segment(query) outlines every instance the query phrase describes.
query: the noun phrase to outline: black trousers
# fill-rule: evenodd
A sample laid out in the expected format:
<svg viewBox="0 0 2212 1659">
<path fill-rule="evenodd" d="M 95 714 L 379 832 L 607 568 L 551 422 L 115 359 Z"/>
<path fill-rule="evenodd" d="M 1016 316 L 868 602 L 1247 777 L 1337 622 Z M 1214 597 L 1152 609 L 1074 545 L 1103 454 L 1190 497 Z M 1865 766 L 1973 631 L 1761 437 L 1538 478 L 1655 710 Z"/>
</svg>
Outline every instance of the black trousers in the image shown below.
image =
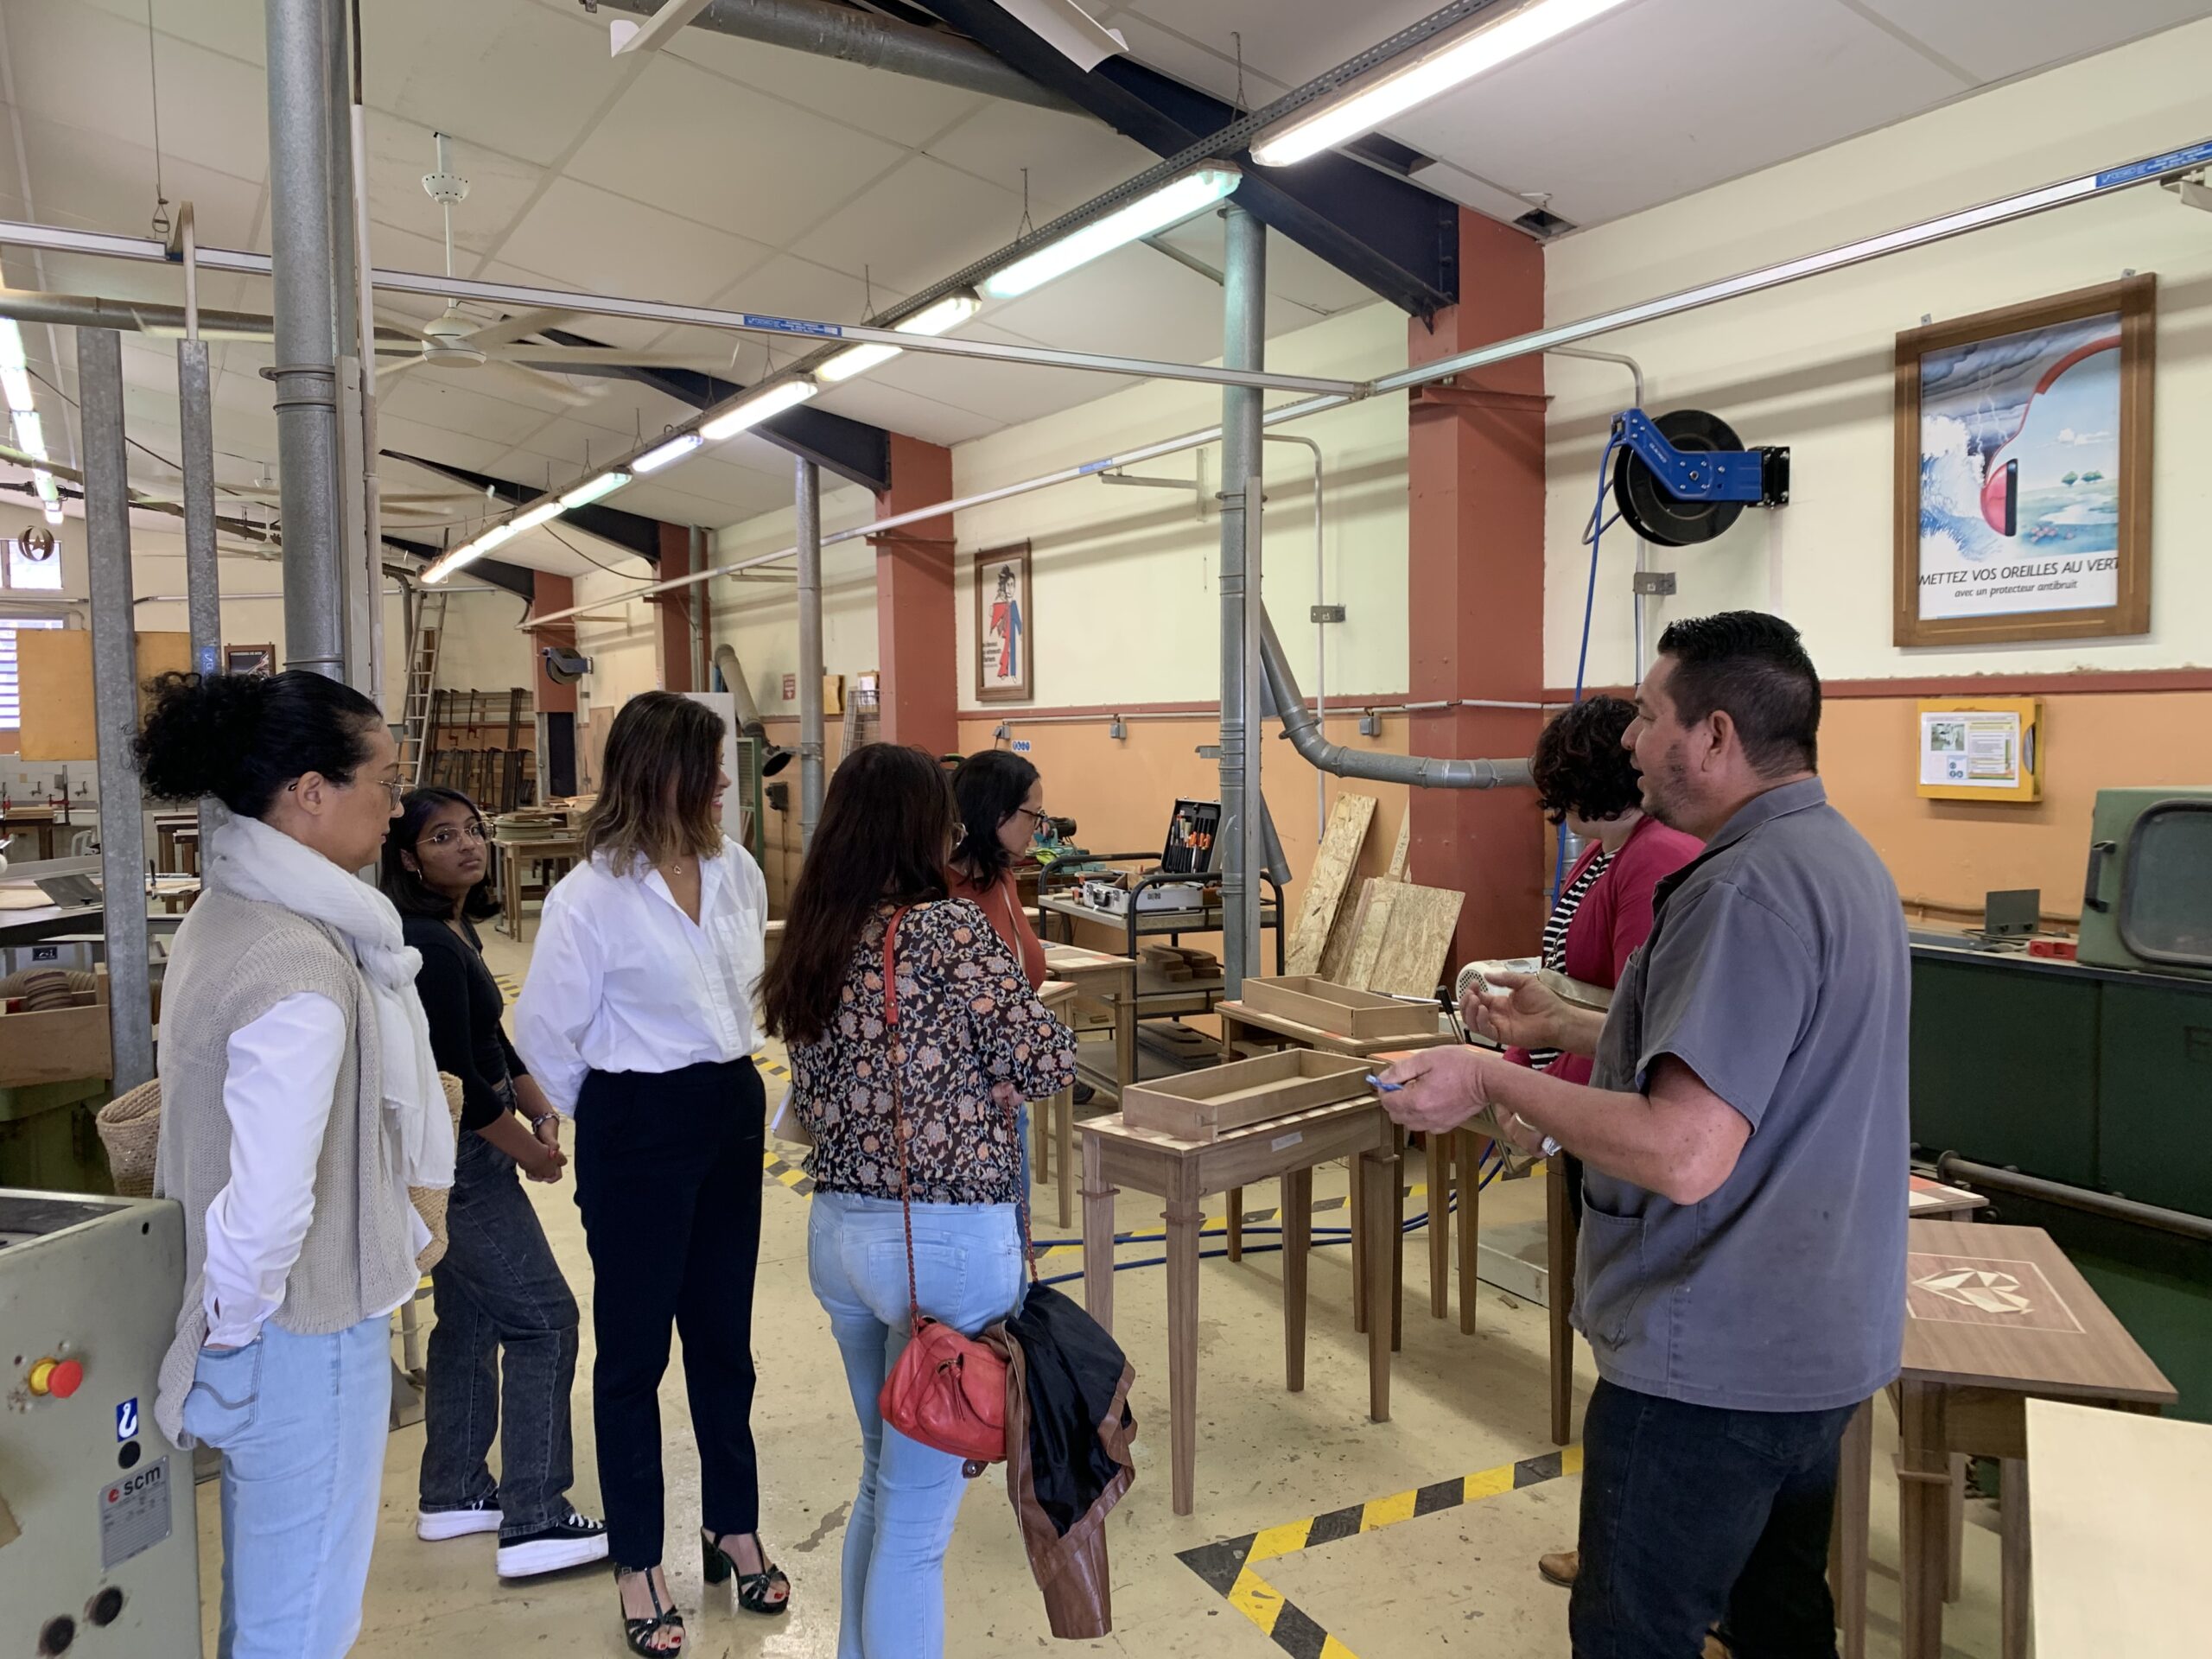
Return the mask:
<svg viewBox="0 0 2212 1659">
<path fill-rule="evenodd" d="M 1840 1438 L 1855 1407 L 1811 1412 L 1763 1412 L 1694 1406 L 1625 1389 L 1600 1379 L 1586 1411 L 1579 1570 L 1571 1597 L 1570 1627 L 1574 1659 L 1696 1659 L 1708 1630 L 1721 1621 L 1735 1659 L 1834 1659 L 1834 1609 L 1825 1574 Z"/>
<path fill-rule="evenodd" d="M 614 1561 L 645 1569 L 663 1560 L 664 1493 L 658 1389 L 670 1357 L 671 1325 L 683 1336 L 684 1376 L 702 1476 L 702 1525 L 718 1534 L 757 1529 L 759 1497 L 757 1459 L 749 1420 L 755 1384 L 750 1328 L 761 1217 L 765 1088 L 749 1060 L 658 1073 L 591 1073 L 581 1091 L 576 1115 L 576 1193 L 594 1270 L 594 1400 L 599 1473 Z"/>
</svg>

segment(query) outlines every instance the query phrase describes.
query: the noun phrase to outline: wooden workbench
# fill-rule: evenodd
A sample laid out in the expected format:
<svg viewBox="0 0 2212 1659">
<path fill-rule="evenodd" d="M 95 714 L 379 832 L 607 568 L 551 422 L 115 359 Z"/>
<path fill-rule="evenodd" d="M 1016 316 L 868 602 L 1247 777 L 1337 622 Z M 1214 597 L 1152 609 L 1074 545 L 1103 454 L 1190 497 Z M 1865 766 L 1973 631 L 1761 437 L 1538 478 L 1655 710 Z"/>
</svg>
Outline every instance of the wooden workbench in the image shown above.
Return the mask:
<svg viewBox="0 0 2212 1659">
<path fill-rule="evenodd" d="M 2176 1401 L 2176 1391 L 2048 1235 L 2039 1229 L 1936 1221 L 1908 1223 L 1906 1316 L 1898 1399 L 1902 1446 L 1899 1456 L 1901 1649 L 1904 1659 L 1937 1659 L 1941 1652 L 1953 1453 L 2000 1459 L 2003 1503 L 2002 1652 L 2005 1659 L 2024 1659 L 2027 1652 L 2030 1537 L 2027 1404 L 2031 1399 L 2061 1400 L 2149 1412 Z"/>
<path fill-rule="evenodd" d="M 1212 1142 L 1195 1143 L 1128 1127 L 1118 1115 L 1082 1122 L 1084 1281 L 1088 1311 L 1110 1332 L 1114 1297 L 1116 1194 L 1122 1185 L 1164 1197 L 1166 1258 L 1173 1507 L 1179 1516 L 1193 1510 L 1197 1425 L 1199 1241 L 1204 1197 L 1268 1178 L 1281 1178 L 1286 1388 L 1303 1390 L 1313 1167 L 1345 1156 L 1357 1160 L 1357 1184 L 1364 1190 L 1368 1296 L 1376 1306 L 1386 1291 L 1390 1255 L 1382 1235 L 1391 1212 L 1389 1187 L 1397 1179 L 1394 1126 L 1372 1099 L 1334 1103 L 1228 1133 Z M 1389 1420 L 1389 1347 L 1388 1322 L 1374 1318 L 1368 1328 L 1371 1419 Z"/>
<path fill-rule="evenodd" d="M 524 942 L 525 887 L 522 874 L 525 863 L 556 863 L 571 867 L 582 855 L 582 832 L 572 830 L 553 835 L 534 835 L 510 837 L 499 824 L 494 824 L 493 842 L 499 857 L 499 884 L 503 928 L 517 944 Z M 537 891 L 542 897 L 557 878 L 549 877 Z"/>
</svg>

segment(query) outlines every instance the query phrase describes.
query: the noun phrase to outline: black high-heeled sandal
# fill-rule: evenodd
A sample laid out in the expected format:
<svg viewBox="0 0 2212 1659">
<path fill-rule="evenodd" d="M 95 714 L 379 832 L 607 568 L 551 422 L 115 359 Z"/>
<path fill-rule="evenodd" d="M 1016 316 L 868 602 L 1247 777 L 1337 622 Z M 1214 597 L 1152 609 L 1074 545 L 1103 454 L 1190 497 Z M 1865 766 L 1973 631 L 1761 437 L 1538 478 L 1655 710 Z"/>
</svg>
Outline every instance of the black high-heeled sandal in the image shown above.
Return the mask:
<svg viewBox="0 0 2212 1659">
<path fill-rule="evenodd" d="M 734 1595 L 738 1607 L 767 1617 L 780 1616 L 789 1609 L 791 1592 L 790 1580 L 784 1572 L 766 1557 L 765 1545 L 760 1544 L 757 1534 L 753 1535 L 764 1564 L 762 1571 L 748 1574 L 739 1570 L 734 1560 L 713 1533 L 702 1529 L 703 1572 L 706 1582 L 712 1586 L 734 1577 Z M 782 1599 L 770 1599 L 770 1592 L 781 1588 Z"/>
<path fill-rule="evenodd" d="M 668 1659 L 683 1651 L 683 1619 L 679 1611 L 672 1606 L 662 1609 L 650 1569 L 632 1569 L 616 1564 L 613 1569 L 618 1584 L 618 1610 L 623 1620 L 626 1643 L 632 1652 L 652 1659 Z M 644 1579 L 654 1611 L 652 1617 L 630 1617 L 620 1599 L 620 1584 L 625 1573 L 633 1573 Z M 652 1639 L 665 1629 L 677 1630 L 679 1640 L 675 1647 L 652 1646 Z"/>
</svg>

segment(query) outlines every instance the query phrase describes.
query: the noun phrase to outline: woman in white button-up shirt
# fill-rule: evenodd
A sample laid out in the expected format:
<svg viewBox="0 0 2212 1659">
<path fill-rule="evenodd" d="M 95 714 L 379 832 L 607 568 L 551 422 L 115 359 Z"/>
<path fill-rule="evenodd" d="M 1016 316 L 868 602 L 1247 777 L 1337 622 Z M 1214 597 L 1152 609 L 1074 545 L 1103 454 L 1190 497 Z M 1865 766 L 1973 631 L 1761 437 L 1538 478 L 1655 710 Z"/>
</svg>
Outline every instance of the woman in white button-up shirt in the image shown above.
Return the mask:
<svg viewBox="0 0 2212 1659">
<path fill-rule="evenodd" d="M 516 1046 L 553 1105 L 575 1116 L 577 1195 L 594 1269 L 594 1402 L 601 1484 L 630 1647 L 643 1655 L 679 1652 L 683 1632 L 663 1573 L 664 1491 L 658 1391 L 670 1356 L 671 1325 L 683 1332 L 685 1376 L 702 1473 L 702 1546 L 709 1583 L 734 1580 L 739 1605 L 768 1615 L 785 1611 L 790 1586 L 757 1539 L 759 1483 L 749 1415 L 754 1385 L 749 1329 L 760 1233 L 765 1090 L 749 1057 L 757 1045 L 753 1002 L 764 960 L 766 884 L 752 857 L 720 831 L 724 721 L 707 706 L 673 693 L 653 691 L 625 704 L 608 733 L 601 792 L 584 823 L 585 860 L 549 894 L 531 967 L 516 1010 Z"/>
</svg>

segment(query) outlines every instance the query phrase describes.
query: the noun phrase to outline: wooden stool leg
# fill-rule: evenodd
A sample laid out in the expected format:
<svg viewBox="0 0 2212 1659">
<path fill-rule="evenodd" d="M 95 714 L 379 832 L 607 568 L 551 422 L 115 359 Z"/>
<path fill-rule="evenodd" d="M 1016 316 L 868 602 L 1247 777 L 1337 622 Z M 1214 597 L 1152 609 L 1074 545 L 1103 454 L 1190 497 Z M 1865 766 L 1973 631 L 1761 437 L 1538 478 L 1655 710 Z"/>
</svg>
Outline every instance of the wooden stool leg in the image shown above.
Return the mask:
<svg viewBox="0 0 2212 1659">
<path fill-rule="evenodd" d="M 1862 1403 L 1847 1426 L 1840 1447 L 1830 1554 L 1830 1584 L 1841 1637 L 1839 1659 L 1865 1659 L 1873 1425 L 1872 1400 Z"/>
<path fill-rule="evenodd" d="M 1361 1160 L 1356 1157 L 1349 1164 L 1348 1172 L 1350 1178 L 1348 1208 L 1352 1267 L 1352 1312 L 1355 1333 L 1363 1334 L 1369 1330 L 1366 1271 L 1367 1239 L 1364 1225 L 1364 1185 Z"/>
<path fill-rule="evenodd" d="M 1225 1195 L 1226 1208 L 1227 1259 L 1232 1263 L 1241 1262 L 1243 1254 L 1243 1191 L 1241 1187 L 1230 1188 Z"/>
<path fill-rule="evenodd" d="M 1943 1545 L 1949 1477 L 1948 1459 L 1941 1447 L 1942 1407 L 1939 1390 L 1931 1384 L 1906 1381 L 1900 1383 L 1898 1407 L 1903 1448 L 1898 1459 L 1901 1612 L 1900 1646 L 1902 1659 L 1940 1659 L 1943 1619 Z"/>
<path fill-rule="evenodd" d="M 1076 1178 L 1074 1138 L 1075 1098 L 1071 1086 L 1053 1097 L 1052 1109 L 1056 1128 L 1058 1224 L 1064 1233 L 1071 1224 Z"/>
<path fill-rule="evenodd" d="M 2001 1537 L 2001 1659 L 2026 1659 L 2030 1650 L 2031 1553 L 2030 1532 L 2028 1465 L 2024 1459 L 2005 1459 L 2000 1461 Z"/>
<path fill-rule="evenodd" d="M 1484 1142 L 1471 1132 L 1464 1129 L 1454 1133 L 1452 1148 L 1458 1198 L 1459 1266 L 1460 1282 L 1460 1329 L 1465 1335 L 1476 1331 L 1479 1279 L 1478 1271 L 1481 1150 Z"/>
<path fill-rule="evenodd" d="M 1103 1174 L 1103 1154 L 1100 1141 L 1095 1135 L 1085 1138 L 1083 1151 L 1083 1228 L 1085 1310 L 1109 1333 L 1112 1328 L 1114 1283 L 1115 1189 L 1107 1185 Z"/>
<path fill-rule="evenodd" d="M 1175 1514 L 1187 1516 L 1194 1508 L 1198 1343 L 1198 1247 L 1202 1213 L 1195 1195 L 1179 1194 L 1171 1198 L 1165 1214 L 1169 1311 L 1169 1368 L 1173 1508 Z"/>
<path fill-rule="evenodd" d="M 1425 1135 L 1427 1197 L 1427 1235 L 1430 1280 L 1430 1313 L 1433 1319 L 1444 1319 L 1448 1314 L 1451 1231 L 1450 1175 L 1452 1135 L 1433 1131 Z"/>
<path fill-rule="evenodd" d="M 1394 1150 L 1386 1148 L 1360 1155 L 1355 1179 L 1367 1189 L 1362 1209 L 1369 1233 L 1366 1252 L 1370 1326 L 1368 1330 L 1371 1420 L 1389 1421 L 1390 1324 L 1385 1309 L 1394 1271 L 1392 1254 L 1382 1233 L 1391 1225 L 1392 1207 L 1388 1201 L 1389 1186 L 1400 1184 L 1400 1163 Z"/>
<path fill-rule="evenodd" d="M 1574 1357 L 1573 1338 L 1570 1319 L 1574 1269 L 1574 1224 L 1563 1159 L 1551 1159 L 1547 1163 L 1546 1186 L 1548 1323 L 1549 1340 L 1551 1433 L 1555 1445 L 1566 1446 L 1572 1438 L 1573 1375 Z"/>
<path fill-rule="evenodd" d="M 1947 1500 L 1946 1562 L 1947 1566 L 1944 1600 L 1948 1605 L 1957 1604 L 1962 1593 L 1965 1507 L 1966 1492 L 1969 1472 L 1969 1459 L 1963 1454 L 1953 1454 L 1950 1459 L 1950 1484 Z"/>
<path fill-rule="evenodd" d="M 1303 1391 L 1306 1340 L 1312 1187 L 1311 1168 L 1287 1172 L 1281 1178 L 1281 1235 L 1282 1238 L 1286 1389 L 1292 1393 Z"/>
</svg>

